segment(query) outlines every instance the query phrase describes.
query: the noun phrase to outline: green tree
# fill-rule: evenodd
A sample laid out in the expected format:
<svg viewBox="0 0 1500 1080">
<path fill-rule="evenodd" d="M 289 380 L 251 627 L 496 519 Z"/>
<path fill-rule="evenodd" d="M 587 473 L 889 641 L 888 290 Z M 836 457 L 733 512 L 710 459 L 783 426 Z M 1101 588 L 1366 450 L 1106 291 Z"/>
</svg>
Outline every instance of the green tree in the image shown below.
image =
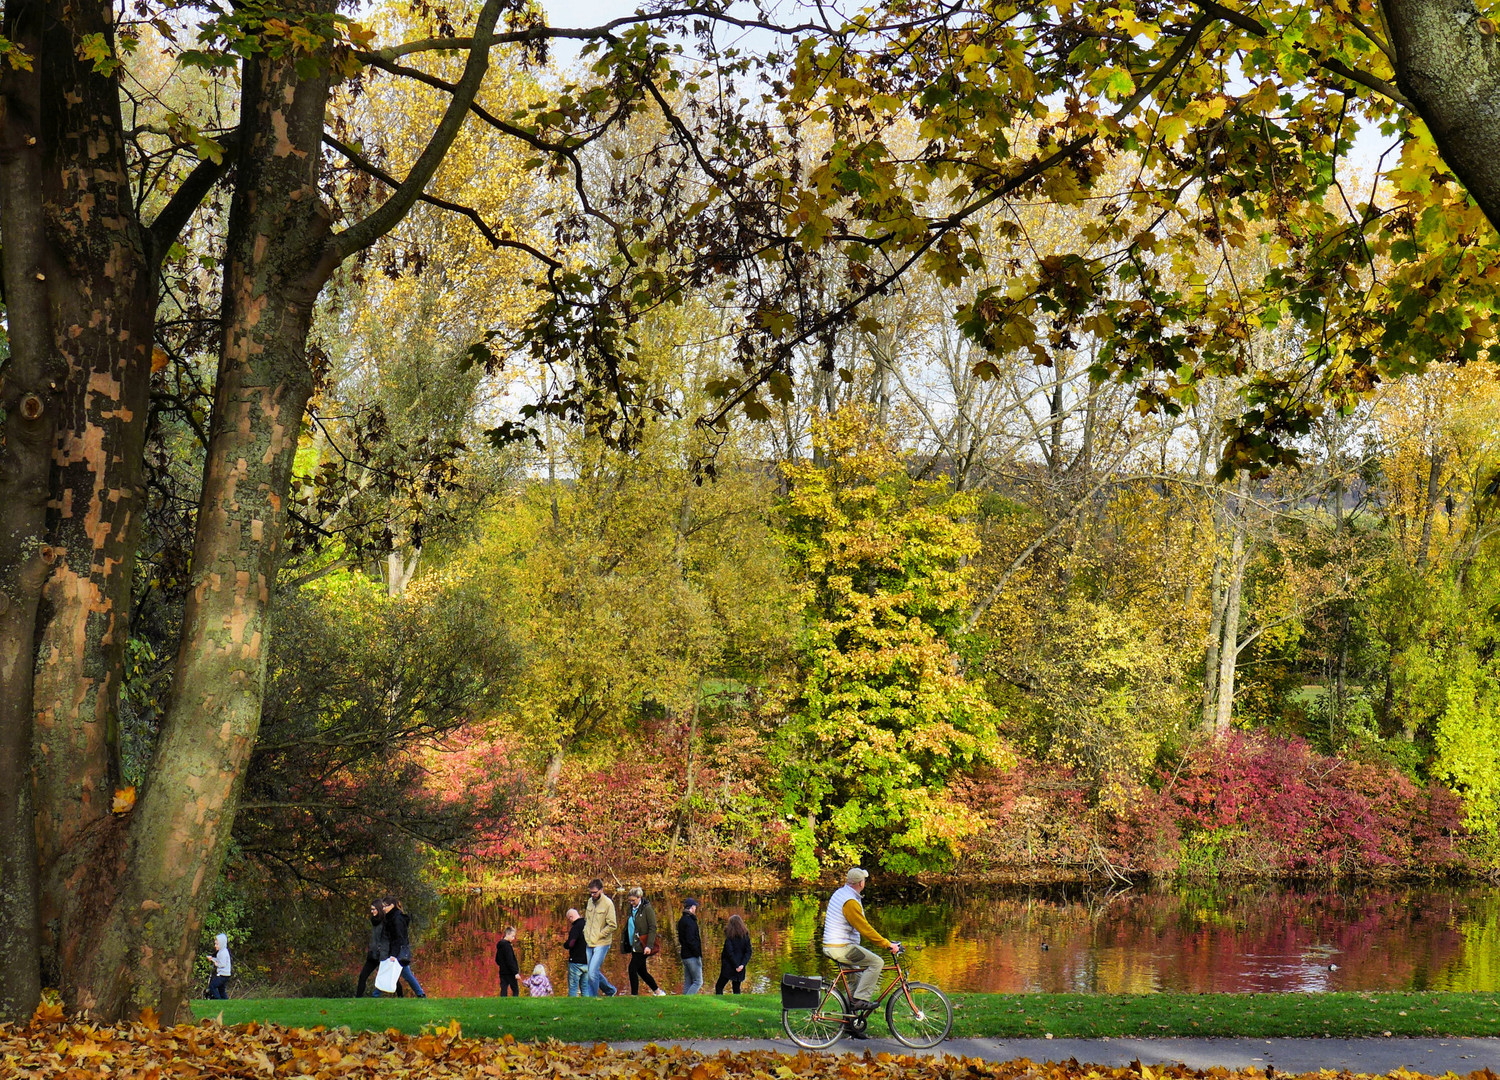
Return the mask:
<svg viewBox="0 0 1500 1080">
<path fill-rule="evenodd" d="M 962 674 L 952 638 L 963 625 L 969 602 L 966 560 L 978 550 L 972 496 L 951 493 L 946 481 L 924 482 L 910 479 L 900 457 L 863 411 L 850 407 L 814 426 L 816 461 L 783 467 L 790 491 L 782 503 L 783 536 L 802 605 L 804 623 L 798 671 L 785 693 L 786 719 L 778 737 L 784 809 L 795 818 L 793 873 L 804 880 L 818 875 L 817 847 L 841 862 L 873 852 L 890 871 L 909 873 L 950 865 L 963 838 L 980 827 L 977 818 L 948 798 L 945 782 L 958 767 L 1004 761 L 1006 754 L 996 732 L 997 713 L 979 685 Z"/>
</svg>

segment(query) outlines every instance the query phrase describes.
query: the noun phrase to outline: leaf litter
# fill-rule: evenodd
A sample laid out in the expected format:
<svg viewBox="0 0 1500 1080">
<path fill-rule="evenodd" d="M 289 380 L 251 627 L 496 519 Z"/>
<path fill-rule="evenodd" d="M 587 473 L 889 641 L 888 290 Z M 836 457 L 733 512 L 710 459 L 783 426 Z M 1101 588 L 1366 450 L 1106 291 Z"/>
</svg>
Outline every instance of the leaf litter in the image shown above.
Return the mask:
<svg viewBox="0 0 1500 1080">
<path fill-rule="evenodd" d="M 557 1041 L 518 1043 L 510 1034 L 498 1039 L 464 1038 L 457 1020 L 413 1036 L 393 1029 L 382 1032 L 354 1032 L 347 1028 L 292 1028 L 252 1022 L 230 1027 L 210 1018 L 193 1025 L 163 1026 L 150 1011 L 134 1024 L 108 1025 L 66 1020 L 57 1005 L 43 1005 L 27 1026 L 0 1025 L 0 1080 L 267 1080 L 486 1080 L 503 1077 L 561 1080 L 1019 1080 L 1266 1080 L 1270 1072 L 1135 1064 L 1121 1068 L 1069 1063 L 1037 1063 L 1024 1059 L 996 1063 L 950 1055 L 923 1056 L 885 1053 L 792 1054 L 763 1050 L 705 1052 L 654 1045 L 634 1051 Z M 1470 1074 L 1472 1080 L 1497 1080 L 1487 1068 Z M 1392 1080 L 1418 1080 L 1424 1074 L 1397 1071 Z"/>
</svg>

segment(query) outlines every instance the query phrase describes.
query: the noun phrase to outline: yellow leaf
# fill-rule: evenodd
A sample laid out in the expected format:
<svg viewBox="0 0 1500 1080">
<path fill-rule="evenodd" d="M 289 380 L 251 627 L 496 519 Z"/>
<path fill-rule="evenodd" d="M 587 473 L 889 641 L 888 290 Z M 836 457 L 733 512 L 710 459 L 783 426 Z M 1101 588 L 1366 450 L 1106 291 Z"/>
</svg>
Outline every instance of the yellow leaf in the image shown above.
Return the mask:
<svg viewBox="0 0 1500 1080">
<path fill-rule="evenodd" d="M 134 785 L 118 789 L 114 793 L 112 804 L 112 812 L 118 814 L 126 813 L 132 810 L 136 800 L 136 788 Z"/>
</svg>

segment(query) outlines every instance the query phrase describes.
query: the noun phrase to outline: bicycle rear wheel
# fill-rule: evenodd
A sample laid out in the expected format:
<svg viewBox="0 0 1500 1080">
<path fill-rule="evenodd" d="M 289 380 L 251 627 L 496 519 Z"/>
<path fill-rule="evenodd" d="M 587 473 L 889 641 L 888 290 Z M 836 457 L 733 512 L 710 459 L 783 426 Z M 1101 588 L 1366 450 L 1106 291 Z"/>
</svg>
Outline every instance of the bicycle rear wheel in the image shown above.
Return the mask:
<svg viewBox="0 0 1500 1080">
<path fill-rule="evenodd" d="M 783 1009 L 783 1027 L 789 1038 L 797 1045 L 809 1049 L 822 1049 L 833 1045 L 843 1033 L 845 1018 L 848 1012 L 847 1002 L 842 992 L 831 984 L 825 990 L 816 1009 Z"/>
<path fill-rule="evenodd" d="M 904 1045 L 914 1048 L 931 1048 L 944 1040 L 951 1030 L 953 1016 L 951 1003 L 937 987 L 920 982 L 907 982 L 904 988 L 896 988 L 886 1006 L 885 1019 L 894 1037 Z"/>
</svg>

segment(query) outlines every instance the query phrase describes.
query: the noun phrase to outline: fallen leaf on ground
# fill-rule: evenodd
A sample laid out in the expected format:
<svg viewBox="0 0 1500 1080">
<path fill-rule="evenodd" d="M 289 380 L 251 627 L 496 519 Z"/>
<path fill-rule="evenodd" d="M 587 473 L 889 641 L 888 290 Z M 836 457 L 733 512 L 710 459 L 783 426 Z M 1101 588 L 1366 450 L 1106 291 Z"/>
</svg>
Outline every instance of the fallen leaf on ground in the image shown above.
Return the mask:
<svg viewBox="0 0 1500 1080">
<path fill-rule="evenodd" d="M 1024 1059 L 994 1063 L 952 1056 L 841 1053 L 792 1055 L 760 1050 L 708 1054 L 680 1047 L 651 1044 L 636 1052 L 560 1042 L 517 1043 L 509 1034 L 501 1039 L 464 1039 L 456 1021 L 415 1036 L 396 1031 L 355 1033 L 346 1028 L 288 1028 L 254 1022 L 230 1027 L 211 1019 L 170 1028 L 137 1024 L 104 1025 L 63 1020 L 51 1006 L 40 1010 L 27 1026 L 0 1025 L 0 1075 L 28 1080 L 61 1080 L 108 1075 L 120 1078 L 213 1077 L 331 1080 L 468 1080 L 504 1076 L 520 1080 L 752 1080 L 791 1076 L 801 1080 L 1265 1080 L 1262 1071 L 1196 1070 L 1182 1066 L 1112 1068 L 1072 1062 L 1040 1065 Z M 1421 1080 L 1420 1074 L 1401 1072 L 1398 1080 Z"/>
</svg>

